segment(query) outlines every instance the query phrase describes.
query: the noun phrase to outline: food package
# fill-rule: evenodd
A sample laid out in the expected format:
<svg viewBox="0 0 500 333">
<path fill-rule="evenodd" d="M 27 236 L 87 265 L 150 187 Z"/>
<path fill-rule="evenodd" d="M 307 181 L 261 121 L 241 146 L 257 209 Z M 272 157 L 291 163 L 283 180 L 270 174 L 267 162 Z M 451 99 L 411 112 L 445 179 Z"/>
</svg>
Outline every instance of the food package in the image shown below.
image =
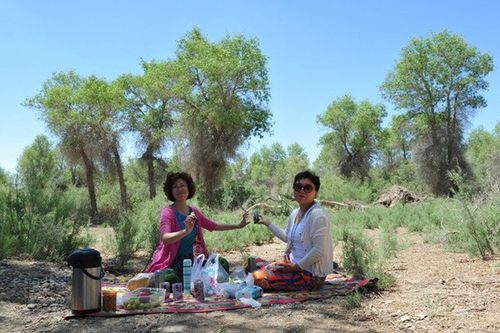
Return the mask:
<svg viewBox="0 0 500 333">
<path fill-rule="evenodd" d="M 154 283 L 154 273 L 139 273 L 130 280 L 128 281 L 127 286 L 128 290 L 132 291 L 141 288 L 147 287 Z"/>
<path fill-rule="evenodd" d="M 126 310 L 147 310 L 155 307 L 159 307 L 164 302 L 166 293 L 165 289 L 159 288 L 140 288 L 133 291 L 129 291 L 123 295 L 123 305 Z"/>
<path fill-rule="evenodd" d="M 247 286 L 237 291 L 236 290 L 235 297 L 236 299 L 245 298 L 250 298 L 255 299 L 259 298 L 263 295 L 263 291 L 261 287 L 254 285 L 252 286 Z"/>
</svg>

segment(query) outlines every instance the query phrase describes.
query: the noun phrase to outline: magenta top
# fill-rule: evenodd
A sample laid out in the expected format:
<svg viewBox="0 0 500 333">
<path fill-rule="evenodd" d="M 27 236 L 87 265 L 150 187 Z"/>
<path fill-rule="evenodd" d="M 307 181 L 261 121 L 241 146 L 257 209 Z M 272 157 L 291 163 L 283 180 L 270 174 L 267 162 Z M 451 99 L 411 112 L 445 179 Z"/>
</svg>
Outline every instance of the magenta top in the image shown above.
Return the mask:
<svg viewBox="0 0 500 333">
<path fill-rule="evenodd" d="M 181 239 L 171 244 L 164 244 L 161 240 L 154 254 L 151 263 L 144 272 L 152 272 L 169 267 L 174 261 L 177 255 L 181 243 Z M 209 219 L 196 207 L 190 206 L 197 219 L 198 227 L 198 231 L 193 248 L 193 253 L 194 257 L 202 253 L 208 258 L 208 251 L 204 239 L 202 230 L 205 229 L 212 231 L 216 228 L 217 224 L 216 222 Z M 181 231 L 180 226 L 175 213 L 175 209 L 173 205 L 170 205 L 163 208 L 161 212 L 160 223 L 160 235 L 161 237 L 166 233 Z"/>
</svg>

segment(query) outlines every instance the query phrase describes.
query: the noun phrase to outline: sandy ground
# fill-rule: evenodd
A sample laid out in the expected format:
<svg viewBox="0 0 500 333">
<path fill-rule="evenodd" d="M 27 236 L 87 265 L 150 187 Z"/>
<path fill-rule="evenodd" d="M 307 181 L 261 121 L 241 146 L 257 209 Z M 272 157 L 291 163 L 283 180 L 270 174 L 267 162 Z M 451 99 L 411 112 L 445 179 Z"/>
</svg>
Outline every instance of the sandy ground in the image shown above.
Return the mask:
<svg viewBox="0 0 500 333">
<path fill-rule="evenodd" d="M 384 268 L 396 278 L 396 285 L 389 290 L 365 295 L 360 308 L 348 309 L 343 306 L 344 297 L 334 297 L 322 300 L 260 308 L 196 314 L 164 314 L 109 318 L 87 318 L 63 321 L 64 316 L 70 313 L 69 307 L 70 287 L 69 283 L 70 269 L 60 265 L 14 260 L 3 260 L 0 265 L 0 332 L 215 332 L 408 332 L 500 332 L 500 256 L 486 261 L 478 259 L 470 259 L 463 253 L 450 253 L 438 245 L 424 243 L 419 235 L 402 231 L 400 235 L 400 242 L 403 246 L 397 257 L 390 260 Z M 62 305 L 37 306 L 34 295 L 33 279 L 29 276 L 38 276 L 37 280 L 48 284 L 52 281 L 59 281 L 60 285 L 57 289 Z M 247 252 L 269 259 L 276 258 L 283 249 L 283 244 L 277 242 L 249 248 Z M 223 254 L 233 265 L 242 261 L 239 251 Z"/>
</svg>

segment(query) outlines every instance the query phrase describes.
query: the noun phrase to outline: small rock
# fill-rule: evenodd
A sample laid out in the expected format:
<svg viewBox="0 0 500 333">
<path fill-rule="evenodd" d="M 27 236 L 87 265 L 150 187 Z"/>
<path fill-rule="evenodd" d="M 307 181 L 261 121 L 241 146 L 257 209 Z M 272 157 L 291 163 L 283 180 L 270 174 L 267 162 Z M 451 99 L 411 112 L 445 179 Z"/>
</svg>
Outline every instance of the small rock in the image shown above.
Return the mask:
<svg viewBox="0 0 500 333">
<path fill-rule="evenodd" d="M 411 317 L 408 315 L 404 315 L 400 317 L 400 319 L 402 322 L 406 322 L 411 320 Z"/>
<path fill-rule="evenodd" d="M 29 310 L 32 310 L 36 308 L 37 306 L 37 304 L 30 303 L 32 304 L 28 304 L 27 307 Z"/>
<path fill-rule="evenodd" d="M 417 314 L 416 317 L 417 320 L 422 320 L 426 318 L 427 316 L 427 314 L 423 313 L 419 314 Z"/>
</svg>

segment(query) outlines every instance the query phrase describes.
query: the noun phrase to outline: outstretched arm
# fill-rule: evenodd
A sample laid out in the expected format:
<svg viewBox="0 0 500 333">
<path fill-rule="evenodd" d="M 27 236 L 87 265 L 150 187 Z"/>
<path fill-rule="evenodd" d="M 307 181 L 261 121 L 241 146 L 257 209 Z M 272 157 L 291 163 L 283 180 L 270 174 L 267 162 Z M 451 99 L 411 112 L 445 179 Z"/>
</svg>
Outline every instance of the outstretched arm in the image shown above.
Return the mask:
<svg viewBox="0 0 500 333">
<path fill-rule="evenodd" d="M 248 224 L 247 220 L 248 214 L 248 210 L 247 212 L 246 210 L 242 212 L 242 216 L 241 220 L 239 224 L 230 225 L 224 224 L 217 224 L 217 225 L 214 230 L 220 231 L 229 230 L 240 229 L 244 227 Z"/>
</svg>

